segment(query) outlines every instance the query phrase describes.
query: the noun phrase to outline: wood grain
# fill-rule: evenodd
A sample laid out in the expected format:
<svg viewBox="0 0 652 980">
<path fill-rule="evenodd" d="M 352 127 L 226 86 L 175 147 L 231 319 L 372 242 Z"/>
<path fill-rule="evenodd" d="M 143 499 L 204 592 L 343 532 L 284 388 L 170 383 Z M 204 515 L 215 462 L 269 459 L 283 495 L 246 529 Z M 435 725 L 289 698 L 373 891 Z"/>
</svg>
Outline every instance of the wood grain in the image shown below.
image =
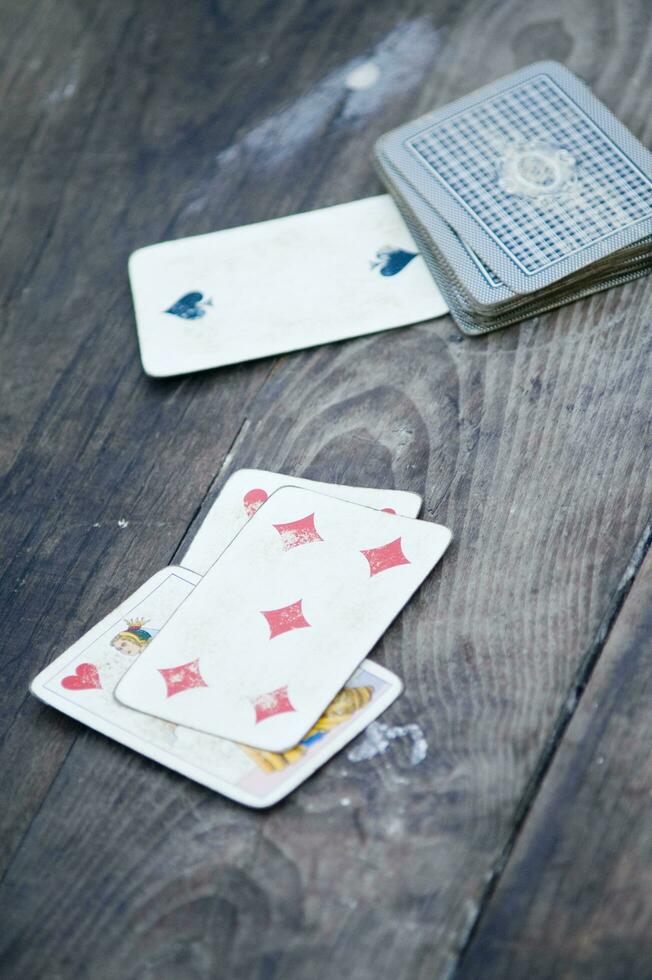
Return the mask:
<svg viewBox="0 0 652 980">
<path fill-rule="evenodd" d="M 652 780 L 650 760 L 652 688 L 650 641 L 652 634 L 652 556 L 648 554 L 535 801 L 517 845 L 456 978 L 579 978 L 614 980 L 649 977 L 652 960 L 652 826 L 649 815 Z"/>
<path fill-rule="evenodd" d="M 652 142 L 649 113 L 650 13 L 642 1 L 621 9 L 580 0 L 546 4 L 545 15 L 514 0 L 485 4 L 314 2 L 64 2 L 3 0 L 0 9 L 5 146 L 0 172 L 4 224 L 0 244 L 2 323 L 2 468 L 3 775 L 0 973 L 7 977 L 289 980 L 338 975 L 352 979 L 444 976 L 455 963 L 526 800 L 567 700 L 619 599 L 621 580 L 649 517 L 650 283 L 643 280 L 486 339 L 462 339 L 450 319 L 171 382 L 150 382 L 140 372 L 125 271 L 128 252 L 144 244 L 378 193 L 369 158 L 374 139 L 389 127 L 541 56 L 564 58 L 649 146 Z M 330 481 L 402 487 L 424 493 L 426 513 L 454 529 L 454 548 L 374 654 L 405 679 L 406 691 L 385 720 L 422 725 L 429 746 L 425 761 L 413 767 L 406 740 L 363 764 L 340 757 L 268 815 L 246 812 L 35 703 L 26 693 L 28 679 L 178 551 L 231 471 L 250 464 Z M 356 94 L 345 87 L 349 70 L 372 56 L 382 68 L 378 87 Z"/>
</svg>

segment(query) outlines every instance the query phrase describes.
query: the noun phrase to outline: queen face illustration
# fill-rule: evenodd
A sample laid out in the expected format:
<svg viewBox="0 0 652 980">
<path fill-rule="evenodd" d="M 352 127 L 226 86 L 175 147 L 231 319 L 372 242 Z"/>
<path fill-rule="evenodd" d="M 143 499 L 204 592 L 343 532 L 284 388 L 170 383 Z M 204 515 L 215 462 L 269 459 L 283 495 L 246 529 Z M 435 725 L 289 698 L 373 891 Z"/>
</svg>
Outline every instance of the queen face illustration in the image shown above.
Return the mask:
<svg viewBox="0 0 652 980">
<path fill-rule="evenodd" d="M 152 638 L 152 634 L 143 628 L 144 620 L 134 620 L 127 623 L 127 628 L 116 635 L 111 641 L 111 646 L 119 652 L 131 657 L 138 656 L 145 648 Z"/>
<path fill-rule="evenodd" d="M 141 653 L 143 648 L 133 641 L 122 637 L 118 634 L 111 642 L 111 646 L 122 653 L 131 656 L 136 656 Z"/>
</svg>

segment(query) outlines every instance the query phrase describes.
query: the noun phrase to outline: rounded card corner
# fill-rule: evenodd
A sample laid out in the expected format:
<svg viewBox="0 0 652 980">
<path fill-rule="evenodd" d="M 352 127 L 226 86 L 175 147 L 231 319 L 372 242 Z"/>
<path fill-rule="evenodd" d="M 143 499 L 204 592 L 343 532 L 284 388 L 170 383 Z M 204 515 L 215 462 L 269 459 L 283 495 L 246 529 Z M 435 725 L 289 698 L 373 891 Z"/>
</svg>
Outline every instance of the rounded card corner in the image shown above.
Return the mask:
<svg viewBox="0 0 652 980">
<path fill-rule="evenodd" d="M 568 68 L 562 63 L 554 59 L 542 59 L 528 66 L 528 69 L 532 71 L 551 71 L 555 72 L 560 70 L 565 74 L 572 74 Z"/>
<path fill-rule="evenodd" d="M 250 479 L 262 472 L 262 471 L 249 467 L 242 467 L 244 468 L 239 468 L 231 473 L 223 485 L 220 493 L 230 484 L 237 479 Z"/>
<path fill-rule="evenodd" d="M 173 376 L 170 372 L 162 371 L 150 363 L 146 355 L 141 352 L 141 363 L 143 371 L 147 377 L 159 380 Z"/>
<path fill-rule="evenodd" d="M 317 492 L 296 485 L 291 483 L 284 483 L 273 490 L 269 495 L 265 503 L 273 497 L 275 497 L 283 491 L 282 496 L 286 496 L 289 491 L 298 492 L 301 494 Z"/>
<path fill-rule="evenodd" d="M 387 134 L 383 134 L 374 141 L 373 148 L 374 154 L 377 156 L 382 156 L 384 151 L 384 146 L 387 141 Z"/>
<path fill-rule="evenodd" d="M 243 805 L 258 811 L 263 811 L 268 810 L 285 798 L 293 790 L 283 788 L 283 790 L 274 793 L 267 797 L 261 798 L 250 797 L 239 799 L 235 800 Z"/>
<path fill-rule="evenodd" d="M 150 246 L 144 246 L 135 250 L 128 255 L 127 265 L 129 276 L 132 277 L 137 271 L 138 267 L 142 262 L 144 258 L 144 254 L 149 250 Z"/>
<path fill-rule="evenodd" d="M 130 682 L 128 679 L 129 670 L 118 682 L 113 691 L 114 698 L 121 704 L 126 707 L 136 710 L 140 710 L 133 705 L 125 696 L 123 691 L 120 689 L 128 687 Z"/>
<path fill-rule="evenodd" d="M 180 564 L 175 562 L 167 566 L 160 570 L 161 572 L 168 573 L 174 573 L 187 574 L 190 570 Z M 156 573 L 152 578 L 154 578 L 160 573 Z"/>
</svg>

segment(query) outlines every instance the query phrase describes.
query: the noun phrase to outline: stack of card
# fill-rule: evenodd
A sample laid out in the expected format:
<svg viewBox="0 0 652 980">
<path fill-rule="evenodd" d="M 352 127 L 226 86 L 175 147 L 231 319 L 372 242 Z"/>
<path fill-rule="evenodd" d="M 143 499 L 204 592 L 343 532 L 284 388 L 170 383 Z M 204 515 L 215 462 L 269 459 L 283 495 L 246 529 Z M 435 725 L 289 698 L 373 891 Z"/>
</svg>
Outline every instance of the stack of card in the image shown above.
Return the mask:
<svg viewBox="0 0 652 980">
<path fill-rule="evenodd" d="M 528 67 L 381 137 L 375 153 L 381 176 L 394 197 L 459 327 L 467 333 L 482 333 L 530 317 L 586 295 L 646 274 L 652 264 L 652 156 L 570 71 L 555 62 L 543 62 Z"/>
<path fill-rule="evenodd" d="M 43 701 L 141 753 L 237 801 L 255 807 L 267 807 L 285 796 L 380 714 L 402 692 L 397 676 L 364 658 L 446 550 L 451 534 L 445 527 L 415 519 L 422 501 L 412 493 L 327 485 L 260 471 L 242 470 L 231 476 L 179 565 L 161 570 L 35 678 L 30 690 Z"/>
<path fill-rule="evenodd" d="M 542 61 L 383 136 L 376 147 L 376 166 L 396 203 L 387 195 L 140 249 L 131 256 L 129 268 L 142 361 L 146 374 L 162 377 L 220 366 L 414 323 L 451 312 L 461 329 L 470 334 L 485 333 L 648 273 L 652 262 L 652 156 L 570 71 L 556 63 Z"/>
</svg>

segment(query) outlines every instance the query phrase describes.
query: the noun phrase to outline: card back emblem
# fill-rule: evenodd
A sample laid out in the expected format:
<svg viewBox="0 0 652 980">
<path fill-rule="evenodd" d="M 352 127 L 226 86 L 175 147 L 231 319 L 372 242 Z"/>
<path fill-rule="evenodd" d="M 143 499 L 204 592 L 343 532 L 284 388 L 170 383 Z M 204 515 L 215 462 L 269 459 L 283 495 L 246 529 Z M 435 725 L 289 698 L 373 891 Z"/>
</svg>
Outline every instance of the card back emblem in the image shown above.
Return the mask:
<svg viewBox="0 0 652 980">
<path fill-rule="evenodd" d="M 541 202 L 567 195 L 575 189 L 577 181 L 576 162 L 572 154 L 565 150 L 540 140 L 531 140 L 507 145 L 498 164 L 499 186 L 507 194 L 524 196 Z"/>
</svg>

